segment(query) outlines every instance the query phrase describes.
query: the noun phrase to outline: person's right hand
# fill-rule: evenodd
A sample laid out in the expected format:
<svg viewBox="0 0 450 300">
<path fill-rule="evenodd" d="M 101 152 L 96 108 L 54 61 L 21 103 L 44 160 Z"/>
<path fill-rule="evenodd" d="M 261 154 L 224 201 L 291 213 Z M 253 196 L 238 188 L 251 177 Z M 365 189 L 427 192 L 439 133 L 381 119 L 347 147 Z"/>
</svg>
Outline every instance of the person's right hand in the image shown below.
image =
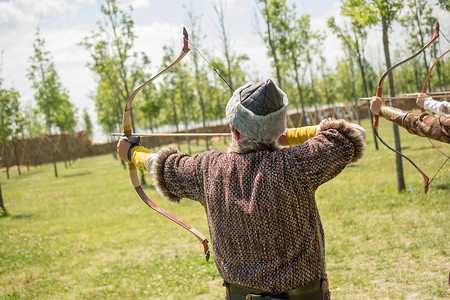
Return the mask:
<svg viewBox="0 0 450 300">
<path fill-rule="evenodd" d="M 426 100 L 427 96 L 428 95 L 424 93 L 420 93 L 416 101 L 416 104 L 422 108 L 424 108 L 424 101 Z"/>
</svg>

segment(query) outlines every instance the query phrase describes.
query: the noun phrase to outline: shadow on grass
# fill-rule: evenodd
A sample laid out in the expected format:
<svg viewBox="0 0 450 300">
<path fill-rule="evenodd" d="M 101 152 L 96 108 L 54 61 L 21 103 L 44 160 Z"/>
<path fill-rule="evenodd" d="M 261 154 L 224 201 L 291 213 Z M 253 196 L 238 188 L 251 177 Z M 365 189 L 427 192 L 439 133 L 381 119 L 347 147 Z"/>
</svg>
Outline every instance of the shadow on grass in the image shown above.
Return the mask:
<svg viewBox="0 0 450 300">
<path fill-rule="evenodd" d="M 0 211 L 0 217 L 5 217 L 9 216 L 9 215 L 6 209 L 4 208 L 3 207 Z"/>
<path fill-rule="evenodd" d="M 442 190 L 449 190 L 450 188 L 450 184 L 446 183 L 444 184 L 438 184 L 434 185 L 434 188 Z"/>
<path fill-rule="evenodd" d="M 32 217 L 34 215 L 29 214 L 19 215 L 12 215 L 8 213 L 5 209 L 4 209 L 0 211 L 0 218 L 4 217 L 8 217 L 12 219 L 27 219 Z"/>
<path fill-rule="evenodd" d="M 75 177 L 89 175 L 93 173 L 91 172 L 79 172 L 81 173 L 77 173 L 65 175 L 64 175 L 60 177 L 66 178 Z"/>
<path fill-rule="evenodd" d="M 25 214 L 21 215 L 11 215 L 9 216 L 13 219 L 27 219 L 32 217 L 34 215 L 30 214 Z"/>
</svg>

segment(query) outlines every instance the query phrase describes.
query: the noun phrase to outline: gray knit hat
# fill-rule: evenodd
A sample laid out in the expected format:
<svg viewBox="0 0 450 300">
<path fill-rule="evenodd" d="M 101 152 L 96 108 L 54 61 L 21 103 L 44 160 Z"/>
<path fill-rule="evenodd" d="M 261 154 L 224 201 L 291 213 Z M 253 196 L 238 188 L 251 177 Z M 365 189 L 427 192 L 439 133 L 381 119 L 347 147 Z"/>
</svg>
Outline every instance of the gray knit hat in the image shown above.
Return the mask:
<svg viewBox="0 0 450 300">
<path fill-rule="evenodd" d="M 241 87 L 234 92 L 226 107 L 226 117 L 228 122 L 239 132 L 247 136 L 257 140 L 270 140 L 278 137 L 286 130 L 286 118 L 288 99 L 285 93 L 273 83 L 272 79 L 268 79 L 260 83 L 254 84 L 250 82 Z"/>
</svg>

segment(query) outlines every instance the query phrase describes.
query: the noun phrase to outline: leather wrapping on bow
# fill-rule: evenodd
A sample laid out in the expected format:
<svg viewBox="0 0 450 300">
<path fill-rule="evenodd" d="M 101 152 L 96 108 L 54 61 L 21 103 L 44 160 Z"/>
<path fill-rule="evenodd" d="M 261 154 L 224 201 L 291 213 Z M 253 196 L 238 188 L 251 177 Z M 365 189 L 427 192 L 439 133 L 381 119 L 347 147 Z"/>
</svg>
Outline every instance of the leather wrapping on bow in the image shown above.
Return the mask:
<svg viewBox="0 0 450 300">
<path fill-rule="evenodd" d="M 431 40 L 422 48 L 411 56 L 399 62 L 392 66 L 382 75 L 380 79 L 377 87 L 376 96 L 382 98 L 384 80 L 389 73 L 396 68 L 401 65 L 415 58 L 433 43 L 439 36 L 439 24 L 440 23 L 436 22 L 435 27 L 435 31 L 433 36 Z M 379 135 L 378 130 L 379 116 L 374 114 L 373 128 L 374 126 L 376 137 L 389 149 L 393 151 L 406 159 L 420 172 L 424 179 L 424 189 L 426 195 L 429 185 L 429 179 L 427 175 L 410 159 L 408 157 L 389 146 L 383 141 Z"/>
<path fill-rule="evenodd" d="M 131 181 L 136 191 L 141 198 L 148 206 L 184 228 L 196 236 L 202 243 L 204 247 L 205 256 L 208 262 L 210 254 L 208 241 L 202 233 L 173 214 L 161 208 L 153 202 L 150 199 L 146 194 L 141 186 L 136 166 L 132 163 L 128 163 L 128 167 Z M 171 68 L 181 60 L 190 50 L 188 46 L 188 35 L 187 30 L 183 27 L 184 44 L 183 48 L 176 60 L 149 80 L 137 88 L 129 97 L 126 104 L 123 116 L 123 125 L 124 135 L 128 136 L 132 136 L 131 116 L 130 112 L 132 103 L 135 97 L 138 93 L 142 89 Z"/>
</svg>

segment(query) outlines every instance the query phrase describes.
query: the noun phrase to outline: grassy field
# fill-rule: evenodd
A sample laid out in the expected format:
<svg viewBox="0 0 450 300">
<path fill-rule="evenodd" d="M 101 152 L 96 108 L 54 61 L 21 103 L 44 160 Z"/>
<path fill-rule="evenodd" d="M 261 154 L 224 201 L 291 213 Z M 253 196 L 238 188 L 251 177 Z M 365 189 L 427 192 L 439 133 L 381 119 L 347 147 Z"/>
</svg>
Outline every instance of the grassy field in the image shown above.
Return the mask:
<svg viewBox="0 0 450 300">
<path fill-rule="evenodd" d="M 209 263 L 205 263 L 201 245 L 195 237 L 150 209 L 137 196 L 122 165 L 110 155 L 82 159 L 66 170 L 62 163 L 58 165 L 60 177 L 54 179 L 52 165 L 34 167 L 19 176 L 16 171 L 11 171 L 12 178 L 7 180 L 4 172 L 0 175 L 4 200 L 9 215 L 0 219 L 0 299 L 223 299 L 224 291 L 212 257 Z M 379 150 L 375 151 L 372 137 L 369 130 L 366 155 L 358 164 L 348 167 L 340 176 L 318 189 L 317 200 L 325 231 L 328 274 L 333 299 L 436 299 L 449 297 L 449 216 L 450 162 L 444 167 L 433 182 L 427 195 L 423 194 L 422 176 L 405 161 L 403 165 L 407 187 L 411 186 L 412 192 L 396 193 L 394 154 L 381 145 Z M 446 159 L 431 147 L 426 139 L 412 136 L 400 129 L 404 153 L 411 157 L 431 177 Z M 171 204 L 161 198 L 149 184 L 145 190 L 156 203 L 180 217 L 204 233 L 208 233 L 204 212 L 200 204 L 184 199 L 180 205 Z M 380 129 L 382 137 L 392 146 L 391 124 L 381 120 Z M 223 141 L 214 141 L 214 148 L 225 148 Z M 450 144 L 439 144 L 446 153 L 450 153 Z M 371 127 L 366 119 L 362 124 L 367 130 Z"/>
</svg>

